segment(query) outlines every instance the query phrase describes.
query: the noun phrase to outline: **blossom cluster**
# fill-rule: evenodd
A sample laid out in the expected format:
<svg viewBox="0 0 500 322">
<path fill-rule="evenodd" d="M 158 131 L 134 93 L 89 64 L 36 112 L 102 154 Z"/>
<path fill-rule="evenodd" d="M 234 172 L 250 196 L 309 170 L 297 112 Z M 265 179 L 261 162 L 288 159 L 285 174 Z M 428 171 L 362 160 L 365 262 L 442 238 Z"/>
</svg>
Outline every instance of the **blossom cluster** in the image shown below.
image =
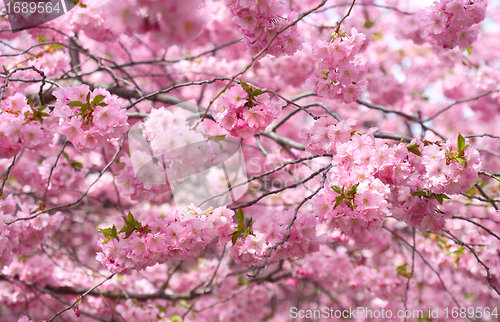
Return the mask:
<svg viewBox="0 0 500 322">
<path fill-rule="evenodd" d="M 317 153 L 322 155 L 326 153 L 335 153 L 337 144 L 341 143 L 345 143 L 351 139 L 352 126 L 356 123 L 352 118 L 338 123 L 333 117 L 322 117 L 316 121 L 311 128 L 300 128 L 299 137 L 304 139 L 307 143 L 306 150 L 311 153 Z"/>
<path fill-rule="evenodd" d="M 287 55 L 291 56 L 298 50 L 303 48 L 304 37 L 299 32 L 296 24 L 281 32 L 271 43 L 270 42 L 280 30 L 291 24 L 299 15 L 295 12 L 288 13 L 287 17 L 283 18 L 287 4 L 285 0 L 268 0 L 256 1 L 234 0 L 226 0 L 226 4 L 234 16 L 233 21 L 239 25 L 241 31 L 244 35 L 244 40 L 251 54 L 257 54 L 270 43 L 269 48 L 265 53 L 278 57 Z M 264 57 L 261 54 L 260 58 Z"/>
<path fill-rule="evenodd" d="M 333 250 L 325 246 L 321 246 L 318 252 L 309 255 L 298 261 L 294 271 L 294 276 L 287 281 L 287 285 L 295 285 L 301 279 L 306 278 L 314 280 L 320 285 L 327 287 L 340 284 L 348 285 L 348 289 L 354 289 L 358 291 L 366 290 L 367 296 L 374 295 L 393 298 L 395 291 L 403 292 L 400 286 L 404 285 L 402 278 L 398 274 L 394 267 L 387 265 L 382 265 L 375 267 L 369 267 L 372 265 L 353 265 L 347 252 L 337 249 Z"/>
<path fill-rule="evenodd" d="M 80 162 L 74 160 L 70 160 L 67 153 L 63 153 L 59 158 L 56 165 L 54 167 L 57 157 L 55 156 L 47 157 L 42 163 L 38 169 L 40 177 L 43 181 L 43 185 L 46 187 L 50 176 L 49 191 L 54 194 L 58 194 L 70 190 L 78 190 L 82 185 L 87 171 Z"/>
<path fill-rule="evenodd" d="M 141 151 L 135 151 L 131 158 L 127 155 L 120 157 L 119 161 L 124 164 L 124 168 L 121 169 L 117 176 L 117 186 L 121 194 L 128 197 L 133 200 L 143 201 L 150 200 L 172 190 L 169 183 L 164 181 L 165 175 L 165 170 L 159 165 L 151 162 L 151 156 L 148 154 Z M 140 172 L 136 171 L 134 166 L 144 169 Z"/>
<path fill-rule="evenodd" d="M 45 106 L 36 108 L 28 104 L 26 97 L 19 92 L 6 98 L 4 102 L 0 105 L 1 109 L 0 118 L 0 159 L 5 158 L 10 158 L 14 156 L 23 148 L 31 150 L 36 150 L 47 145 L 52 143 L 53 134 L 50 126 L 42 123 L 44 118 L 50 115 L 42 111 L 46 110 Z"/>
<path fill-rule="evenodd" d="M 232 221 L 233 211 L 223 207 L 203 212 L 200 208 L 193 207 L 187 214 L 182 214 L 178 211 L 169 211 L 164 218 L 154 218 L 145 222 L 138 231 L 134 231 L 128 238 L 125 232 L 117 234 L 117 238 L 106 240 L 102 237 L 99 243 L 102 250 L 97 256 L 97 260 L 101 262 L 112 272 L 123 274 L 127 273 L 134 269 L 140 270 L 158 263 L 173 262 L 178 262 L 203 250 L 215 237 L 219 237 L 219 244 L 229 240 L 233 225 Z"/>
<path fill-rule="evenodd" d="M 318 62 L 319 69 L 321 74 L 311 76 L 308 80 L 309 85 L 315 93 L 326 98 L 339 100 L 345 103 L 350 103 L 356 100 L 361 94 L 361 90 L 366 82 L 364 76 L 365 68 L 363 64 L 359 62 L 354 62 L 355 55 L 359 52 L 366 39 L 366 35 L 357 31 L 356 28 L 352 28 L 350 37 L 342 33 L 329 43 L 323 40 L 317 40 L 313 48 L 313 56 Z"/>
<path fill-rule="evenodd" d="M 118 181 L 119 187 L 123 194 L 129 196 L 133 200 L 149 200 L 155 196 L 170 191 L 173 180 L 184 178 L 193 173 L 197 173 L 199 169 L 203 169 L 222 152 L 219 148 L 213 149 L 202 131 L 202 126 L 195 128 L 190 127 L 185 115 L 179 111 L 168 111 L 165 107 L 152 110 L 144 122 L 134 125 L 129 133 L 130 156 L 121 156 L 120 161 L 125 164 L 125 168 L 118 174 Z"/>
<path fill-rule="evenodd" d="M 214 103 L 215 109 L 215 113 L 214 117 L 219 125 L 234 136 L 246 138 L 247 136 L 257 134 L 265 130 L 279 114 L 284 103 L 282 99 L 276 100 L 271 100 L 270 95 L 264 91 L 258 90 L 253 90 L 248 87 L 232 86 L 224 96 L 217 99 Z"/>
<path fill-rule="evenodd" d="M 487 1 L 481 0 L 442 0 L 440 1 L 435 1 L 431 7 L 427 8 L 422 17 L 425 27 L 425 33 L 431 40 L 434 45 L 444 48 L 453 48 L 457 46 L 461 49 L 469 47 L 477 39 L 478 33 L 478 24 L 484 20 L 486 16 Z"/>
<path fill-rule="evenodd" d="M 88 37 L 99 41 L 112 42 L 117 40 L 120 34 L 140 34 L 151 33 L 157 41 L 161 42 L 165 45 L 182 44 L 189 42 L 199 34 L 205 22 L 205 18 L 196 11 L 202 2 L 198 0 L 174 0 L 166 2 L 160 2 L 144 0 L 126 0 L 118 7 L 114 1 L 84 0 L 82 6 L 76 6 L 64 20 L 74 30 L 83 30 Z"/>
<path fill-rule="evenodd" d="M 79 152 L 89 152 L 98 147 L 102 147 L 105 141 L 115 139 L 121 136 L 128 130 L 127 115 L 126 110 L 121 109 L 119 102 L 116 95 L 112 95 L 106 90 L 98 87 L 91 92 L 88 85 L 81 85 L 79 86 L 69 86 L 60 88 L 52 94 L 57 98 L 55 105 L 54 115 L 60 118 L 60 130 Z"/>
<path fill-rule="evenodd" d="M 62 217 L 59 212 L 51 216 L 46 213 L 41 214 L 32 220 L 19 220 L 8 225 L 8 223 L 18 219 L 32 216 L 37 207 L 24 204 L 19 205 L 11 194 L 0 202 L 0 267 L 7 265 L 13 260 L 13 256 L 20 256 L 28 253 L 37 247 L 44 241 L 46 236 L 54 233 L 57 229 L 62 221 Z M 19 211 L 16 207 L 19 206 Z"/>
<path fill-rule="evenodd" d="M 243 238 L 238 239 L 231 249 L 231 253 L 233 257 L 238 263 L 253 264 L 259 263 L 268 253 L 270 248 L 284 239 L 287 234 L 287 229 L 294 215 L 294 211 L 284 211 L 280 216 L 270 217 L 260 217 L 252 227 L 253 233 Z M 312 212 L 307 214 L 299 215 L 290 228 L 290 236 L 286 243 L 278 247 L 272 254 L 270 259 L 274 260 L 299 257 L 309 253 L 316 252 L 321 244 L 325 242 L 325 235 L 317 236 L 316 231 L 317 221 L 316 217 Z"/>
<path fill-rule="evenodd" d="M 471 188 L 475 184 L 481 164 L 478 151 L 465 144 L 465 139 L 460 135 L 455 139 L 444 142 L 414 141 L 409 144 L 401 143 L 392 147 L 387 144 L 376 146 L 373 134 L 377 128 L 373 128 L 364 135 L 345 129 L 355 124 L 353 120 L 342 121 L 335 125 L 319 119 L 306 136 L 308 150 L 334 153 L 329 187 L 313 199 L 313 206 L 321 221 L 331 226 L 339 228 L 349 234 L 359 234 L 366 230 L 378 229 L 387 215 L 391 215 L 423 230 L 440 230 L 444 225 L 445 220 L 453 215 L 454 208 L 449 207 L 437 208 L 445 199 L 449 199 L 448 194 L 455 194 Z M 342 139 L 332 140 L 330 133 L 344 128 Z M 333 140 L 335 146 L 324 144 Z"/>
</svg>

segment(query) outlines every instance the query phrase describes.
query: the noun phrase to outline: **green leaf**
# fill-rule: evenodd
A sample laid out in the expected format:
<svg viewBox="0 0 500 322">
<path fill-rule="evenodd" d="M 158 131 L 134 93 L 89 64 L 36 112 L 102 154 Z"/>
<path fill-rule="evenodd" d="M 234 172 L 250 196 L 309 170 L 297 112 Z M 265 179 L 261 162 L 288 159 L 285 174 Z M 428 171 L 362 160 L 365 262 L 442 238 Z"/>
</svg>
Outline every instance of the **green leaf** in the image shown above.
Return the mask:
<svg viewBox="0 0 500 322">
<path fill-rule="evenodd" d="M 457 140 L 457 151 L 460 152 L 464 150 L 465 150 L 466 146 L 465 145 L 465 140 L 463 136 L 459 133 Z"/>
<path fill-rule="evenodd" d="M 266 93 L 266 91 L 263 91 L 259 89 L 255 89 L 252 93 L 252 96 L 255 97 L 256 97 L 262 94 Z"/>
<path fill-rule="evenodd" d="M 409 278 L 411 274 L 410 273 L 407 269 L 407 263 L 403 264 L 405 265 L 398 266 L 397 269 L 396 267 L 398 275 L 401 275 L 406 277 Z"/>
<path fill-rule="evenodd" d="M 45 36 L 41 35 L 38 35 L 37 38 L 38 43 L 44 43 L 48 42 Z"/>
<path fill-rule="evenodd" d="M 410 152 L 418 156 L 422 156 L 422 155 L 418 148 L 419 147 L 417 143 L 415 142 L 409 143 L 406 147 Z"/>
<path fill-rule="evenodd" d="M 443 198 L 442 194 L 437 194 L 439 195 L 435 195 L 433 196 L 435 200 L 436 199 L 442 206 L 443 202 Z"/>
<path fill-rule="evenodd" d="M 180 316 L 176 315 L 173 316 L 169 318 L 171 319 L 168 319 L 172 322 L 183 322 L 182 318 Z"/>
<path fill-rule="evenodd" d="M 467 163 L 466 162 L 465 158 L 463 157 L 457 157 L 456 159 L 460 164 L 463 168 L 466 168 Z"/>
<path fill-rule="evenodd" d="M 249 229 L 250 228 L 252 224 L 253 218 L 250 218 L 248 222 L 247 223 L 247 229 Z"/>
<path fill-rule="evenodd" d="M 426 192 L 422 190 L 418 190 L 414 192 L 413 191 L 412 196 L 427 196 L 427 192 Z"/>
<path fill-rule="evenodd" d="M 160 305 L 156 305 L 157 308 L 162 312 L 166 314 L 167 311 L 166 308 Z"/>
<path fill-rule="evenodd" d="M 103 229 L 100 229 L 98 230 L 106 236 L 111 236 L 112 234 L 112 228 L 107 228 Z"/>
<path fill-rule="evenodd" d="M 113 238 L 116 238 L 119 242 L 119 239 L 116 227 L 114 224 L 112 227 L 112 234 L 111 234 Z"/>
<path fill-rule="evenodd" d="M 232 243 L 234 246 L 236 242 L 239 237 L 242 233 L 242 231 L 239 230 L 235 231 L 232 235 Z"/>
<path fill-rule="evenodd" d="M 28 99 L 28 102 L 32 110 L 33 110 L 34 103 L 33 102 L 31 99 Z"/>
<path fill-rule="evenodd" d="M 347 192 L 347 195 L 350 196 L 356 193 L 357 188 L 359 184 L 358 182 L 357 184 L 356 184 L 350 188 Z"/>
<path fill-rule="evenodd" d="M 48 107 L 44 105 L 42 106 L 41 106 L 38 108 L 38 112 L 41 112 L 47 108 Z"/>
<path fill-rule="evenodd" d="M 251 95 L 252 91 L 248 85 L 247 83 L 242 81 L 241 84 L 240 82 L 242 88 L 250 95 Z"/>
<path fill-rule="evenodd" d="M 78 167 L 79 169 L 83 168 L 83 164 L 77 161 L 71 161 L 70 164 L 74 169 L 75 167 L 75 171 Z"/>
<path fill-rule="evenodd" d="M 86 98 L 86 102 L 90 105 L 90 98 L 91 92 L 89 91 Z"/>
<path fill-rule="evenodd" d="M 50 47 L 51 49 L 55 51 L 58 50 L 64 50 L 64 47 L 62 45 L 58 44 L 52 44 Z"/>
<path fill-rule="evenodd" d="M 240 207 L 236 215 L 237 216 L 238 224 L 238 229 L 239 227 L 241 231 L 242 230 L 244 229 L 244 213 L 242 209 Z"/>
<path fill-rule="evenodd" d="M 73 101 L 71 103 L 70 101 L 67 105 L 69 106 L 76 107 L 83 107 L 87 104 L 85 104 L 79 101 Z"/>
<path fill-rule="evenodd" d="M 250 284 L 250 282 L 249 281 L 244 279 L 240 276 L 238 278 L 238 284 L 240 285 L 244 285 L 249 286 Z"/>
<path fill-rule="evenodd" d="M 111 239 L 116 238 L 118 241 L 119 239 L 116 230 L 116 228 L 114 224 L 113 227 L 110 228 L 100 229 L 99 230 L 105 237 L 103 244 L 105 244 L 111 240 Z"/>
<path fill-rule="evenodd" d="M 91 105 L 94 106 L 95 106 L 102 102 L 105 98 L 105 96 L 103 95 L 98 95 L 92 100 Z"/>
<path fill-rule="evenodd" d="M 69 162 L 69 155 L 65 152 L 63 150 L 62 154 Z"/>
<path fill-rule="evenodd" d="M 215 142 L 219 142 L 225 140 L 226 135 L 217 135 L 219 136 L 208 137 L 208 140 L 211 140 Z"/>
<path fill-rule="evenodd" d="M 103 107 L 104 107 L 108 105 L 107 103 L 101 102 L 100 103 L 96 105 Z"/>
<path fill-rule="evenodd" d="M 460 247 L 460 248 L 452 253 L 456 254 L 461 255 L 464 253 L 465 247 Z"/>
<path fill-rule="evenodd" d="M 336 200 L 335 198 L 336 202 L 334 208 L 335 209 L 339 206 L 343 199 L 343 197 L 342 196 L 338 196 L 337 198 L 336 196 Z"/>
<path fill-rule="evenodd" d="M 466 48 L 465 49 L 469 55 L 472 55 L 472 46 L 470 46 Z"/>
<path fill-rule="evenodd" d="M 336 193 L 341 194 L 342 192 L 341 193 L 341 188 L 339 186 L 333 185 L 335 186 L 331 186 L 331 187 Z"/>
<path fill-rule="evenodd" d="M 369 20 L 367 20 L 364 24 L 363 26 L 368 29 L 372 27 L 374 24 L 375 23 Z"/>
</svg>

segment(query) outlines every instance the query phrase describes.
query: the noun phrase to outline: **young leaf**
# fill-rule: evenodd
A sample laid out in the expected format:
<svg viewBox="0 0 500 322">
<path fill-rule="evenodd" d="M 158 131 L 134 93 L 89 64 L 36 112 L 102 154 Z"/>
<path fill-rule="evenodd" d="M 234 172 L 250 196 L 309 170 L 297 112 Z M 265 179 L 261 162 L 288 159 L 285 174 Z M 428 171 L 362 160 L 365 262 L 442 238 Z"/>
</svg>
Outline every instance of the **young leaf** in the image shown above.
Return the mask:
<svg viewBox="0 0 500 322">
<path fill-rule="evenodd" d="M 44 43 L 48 42 L 45 36 L 41 35 L 38 35 L 37 38 L 38 43 Z"/>
<path fill-rule="evenodd" d="M 456 159 L 460 164 L 463 168 L 466 168 L 467 163 L 466 162 L 465 158 L 461 157 L 457 157 Z"/>
<path fill-rule="evenodd" d="M 166 308 L 160 305 L 156 305 L 156 306 L 161 312 L 166 313 L 167 312 Z"/>
<path fill-rule="evenodd" d="M 406 277 L 410 277 L 411 274 L 410 273 L 407 269 L 407 263 L 404 263 L 406 264 L 397 267 L 397 271 L 398 275 L 401 275 Z"/>
<path fill-rule="evenodd" d="M 336 199 L 336 202 L 334 208 L 335 209 L 339 206 L 343 199 L 342 196 L 337 196 L 339 197 L 336 197 L 335 201 Z"/>
<path fill-rule="evenodd" d="M 238 230 L 236 231 L 232 234 L 232 245 L 234 245 L 239 237 L 242 233 L 242 231 Z"/>
<path fill-rule="evenodd" d="M 252 91 L 248 85 L 247 83 L 242 81 L 241 83 L 241 87 L 250 95 L 251 95 Z"/>
<path fill-rule="evenodd" d="M 405 147 L 409 150 L 407 151 L 409 151 L 418 156 L 422 156 L 422 155 L 418 148 L 418 144 L 415 142 L 413 142 L 409 144 Z"/>
<path fill-rule="evenodd" d="M 105 96 L 103 95 L 97 95 L 92 101 L 91 105 L 94 106 L 95 106 L 102 102 L 105 98 Z"/>
<path fill-rule="evenodd" d="M 208 140 L 213 140 L 211 141 L 217 142 L 225 140 L 225 135 L 217 135 L 219 136 L 208 137 Z"/>
<path fill-rule="evenodd" d="M 356 193 L 357 188 L 359 184 L 358 182 L 357 184 L 356 184 L 350 188 L 347 192 L 347 195 L 350 196 Z"/>
<path fill-rule="evenodd" d="M 111 234 L 113 238 L 116 238 L 119 242 L 119 239 L 116 227 L 114 224 L 112 227 L 112 234 Z"/>
<path fill-rule="evenodd" d="M 241 231 L 244 229 L 244 213 L 242 209 L 240 208 L 237 213 L 238 227 Z"/>
<path fill-rule="evenodd" d="M 79 162 L 75 161 L 71 161 L 70 164 L 75 170 L 77 170 L 83 168 L 83 164 Z"/>
<path fill-rule="evenodd" d="M 252 223 L 253 219 L 254 218 L 250 218 L 248 222 L 247 223 L 247 229 L 251 228 Z"/>
<path fill-rule="evenodd" d="M 85 104 L 79 101 L 74 101 L 70 102 L 67 104 L 68 106 L 77 107 L 84 107 Z"/>
<path fill-rule="evenodd" d="M 427 196 L 427 192 L 426 192 L 422 190 L 418 190 L 414 192 L 413 191 L 412 196 Z"/>
<path fill-rule="evenodd" d="M 255 89 L 252 93 L 252 96 L 255 97 L 259 96 L 260 95 L 265 93 L 267 91 L 263 91 L 259 89 Z"/>
<path fill-rule="evenodd" d="M 463 151 L 466 147 L 465 144 L 465 140 L 463 136 L 459 133 L 457 140 L 457 151 L 459 152 Z"/>
<path fill-rule="evenodd" d="M 335 185 L 330 187 L 337 193 L 340 194 L 343 192 L 341 192 L 341 188 Z"/>
<path fill-rule="evenodd" d="M 53 51 L 60 50 L 64 50 L 64 47 L 62 45 L 58 44 L 52 44 L 50 47 L 51 50 Z"/>
</svg>

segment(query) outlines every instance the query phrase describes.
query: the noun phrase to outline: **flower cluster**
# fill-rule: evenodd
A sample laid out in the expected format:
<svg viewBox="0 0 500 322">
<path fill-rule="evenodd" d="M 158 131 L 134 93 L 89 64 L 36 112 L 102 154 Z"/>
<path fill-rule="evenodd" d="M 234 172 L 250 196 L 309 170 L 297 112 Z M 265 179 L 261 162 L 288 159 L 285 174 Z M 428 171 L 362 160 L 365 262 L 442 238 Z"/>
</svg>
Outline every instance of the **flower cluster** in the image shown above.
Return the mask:
<svg viewBox="0 0 500 322">
<path fill-rule="evenodd" d="M 121 157 L 120 161 L 125 163 L 125 167 L 118 176 L 118 181 L 120 189 L 125 195 L 129 196 L 134 200 L 149 200 L 155 196 L 171 190 L 171 186 L 175 179 L 182 179 L 205 168 L 222 152 L 217 148 L 212 148 L 208 138 L 204 137 L 201 125 L 195 129 L 190 127 L 185 115 L 178 110 L 173 112 L 162 107 L 152 110 L 145 122 L 134 125 L 129 132 L 130 157 L 126 156 Z"/>
<path fill-rule="evenodd" d="M 419 226 L 423 230 L 438 231 L 444 227 L 445 220 L 451 218 L 456 210 L 452 206 L 442 210 L 436 210 L 439 205 L 443 203 L 443 199 L 449 199 L 448 194 L 455 194 L 470 189 L 476 182 L 481 165 L 479 152 L 465 144 L 464 138 L 460 134 L 456 139 L 433 143 L 426 141 L 419 143 L 415 142 L 410 145 L 410 149 L 413 153 L 409 155 L 412 176 L 398 186 L 391 187 L 391 193 L 389 200 L 392 205 L 392 212 L 393 216 L 415 226 Z"/>
<path fill-rule="evenodd" d="M 312 53 L 314 58 L 318 61 L 319 69 L 322 75 L 312 75 L 308 80 L 310 87 L 319 95 L 326 98 L 340 100 L 345 103 L 350 103 L 356 100 L 361 94 L 361 90 L 366 82 L 364 76 L 365 68 L 363 64 L 353 61 L 366 39 L 366 35 L 360 33 L 354 28 L 352 28 L 350 37 L 343 33 L 329 43 L 322 40 L 317 40 Z"/>
<path fill-rule="evenodd" d="M 14 94 L 14 95 L 7 97 L 1 106 L 0 123 L 0 159 L 5 158 L 10 158 L 14 156 L 23 148 L 32 150 L 36 150 L 47 145 L 52 143 L 52 139 L 53 135 L 49 126 L 43 123 L 45 117 L 50 115 L 44 112 L 46 106 L 36 108 L 29 104 L 25 96 L 19 93 Z"/>
<path fill-rule="evenodd" d="M 315 122 L 311 128 L 300 128 L 299 137 L 304 139 L 307 143 L 306 150 L 311 153 L 318 153 L 322 155 L 326 153 L 335 153 L 335 147 L 340 143 L 345 143 L 351 139 L 352 126 L 356 123 L 353 119 L 350 119 L 336 123 L 337 121 L 331 117 L 322 117 Z"/>
<path fill-rule="evenodd" d="M 166 2 L 160 2 L 144 0 L 124 0 L 119 7 L 114 1 L 86 0 L 82 6 L 76 6 L 67 16 L 65 21 L 75 30 L 83 30 L 86 36 L 99 41 L 113 42 L 117 40 L 120 34 L 150 33 L 154 36 L 155 40 L 163 43 L 163 45 L 182 44 L 187 43 L 199 34 L 205 21 L 204 17 L 197 11 L 203 1 L 197 0 L 173 0 Z"/>
<path fill-rule="evenodd" d="M 252 233 L 248 234 L 245 238 L 239 238 L 231 249 L 231 253 L 234 259 L 239 263 L 252 264 L 257 264 L 267 255 L 270 248 L 284 239 L 287 233 L 287 229 L 294 215 L 294 211 L 284 211 L 280 216 L 270 217 L 260 217 L 252 227 Z M 271 259 L 275 260 L 293 257 L 299 257 L 309 253 L 316 252 L 321 244 L 325 242 L 325 235 L 316 236 L 317 218 L 312 212 L 307 214 L 299 215 L 290 228 L 290 237 L 285 244 L 278 247 L 272 254 Z"/>
<path fill-rule="evenodd" d="M 61 131 L 79 152 L 89 152 L 98 147 L 102 147 L 105 141 L 118 138 L 128 130 L 127 115 L 126 110 L 121 109 L 117 96 L 111 94 L 104 89 L 100 88 L 90 91 L 89 86 L 85 85 L 78 86 L 69 86 L 60 88 L 53 93 L 57 100 L 55 104 L 54 113 L 55 116 L 61 118 L 60 127 Z"/>
<path fill-rule="evenodd" d="M 49 192 L 50 191 L 56 195 L 69 190 L 78 190 L 82 185 L 87 172 L 81 163 L 75 160 L 70 160 L 68 154 L 64 152 L 61 157 L 57 160 L 57 163 L 54 168 L 57 157 L 55 156 L 50 156 L 43 161 L 38 170 L 44 185 L 46 187 L 50 176 Z"/>
<path fill-rule="evenodd" d="M 234 16 L 233 21 L 239 25 L 241 31 L 244 35 L 244 40 L 251 54 L 256 54 L 266 47 L 279 31 L 292 23 L 298 16 L 297 12 L 289 12 L 286 18 L 282 18 L 286 8 L 287 3 L 283 0 L 268 0 L 256 1 L 234 0 L 226 0 L 226 4 Z M 272 42 L 267 51 L 268 54 L 278 57 L 286 55 L 292 55 L 298 50 L 303 48 L 304 37 L 299 32 L 296 24 L 279 34 Z"/>
<path fill-rule="evenodd" d="M 203 211 L 195 207 L 186 214 L 181 214 L 177 211 L 169 211 L 163 219 L 155 218 L 148 221 L 143 225 L 134 219 L 130 214 L 126 221 L 127 226 L 118 233 L 115 227 L 101 230 L 107 238 L 101 238 L 99 243 L 103 251 L 97 255 L 97 259 L 101 262 L 112 272 L 123 274 L 127 273 L 134 269 L 140 270 L 158 263 L 177 262 L 197 253 L 205 248 L 215 237 L 219 237 L 219 244 L 229 240 L 233 225 L 232 220 L 234 212 L 224 207 Z"/>
<path fill-rule="evenodd" d="M 328 188 L 313 199 L 313 206 L 321 221 L 333 227 L 339 228 L 349 234 L 360 234 L 365 231 L 379 228 L 387 215 L 391 215 L 423 230 L 440 230 L 444 225 L 445 220 L 453 215 L 453 207 L 438 208 L 448 196 L 471 188 L 476 181 L 480 167 L 479 152 L 465 144 L 465 140 L 460 134 L 456 139 L 444 142 L 414 141 L 409 144 L 401 143 L 395 146 L 388 145 L 376 146 L 373 134 L 377 128 L 373 128 L 365 134 L 359 134 L 355 131 L 344 130 L 345 139 L 331 140 L 330 132 L 355 123 L 350 120 L 341 122 L 336 125 L 319 120 L 308 133 L 306 138 L 309 151 L 335 152 L 332 161 L 331 180 Z M 318 138 L 334 142 L 335 146 L 322 145 Z"/>
<path fill-rule="evenodd" d="M 34 220 L 20 220 L 9 225 L 6 224 L 19 218 L 31 217 L 36 210 L 36 207 L 31 207 L 25 204 L 19 205 L 20 210 L 17 210 L 16 200 L 10 195 L 0 202 L 0 267 L 7 265 L 11 262 L 14 256 L 19 256 L 28 253 L 37 247 L 44 241 L 46 236 L 54 233 L 57 229 L 62 221 L 62 217 L 59 212 L 51 216 L 46 213 L 39 215 Z"/>
<path fill-rule="evenodd" d="M 124 167 L 119 173 L 117 177 L 117 185 L 120 193 L 128 197 L 133 200 L 143 201 L 150 200 L 172 190 L 169 183 L 165 181 L 165 170 L 158 164 L 151 162 L 151 155 L 140 151 L 135 151 L 130 158 L 128 155 L 120 157 L 119 161 L 124 164 Z M 140 172 L 135 170 L 136 168 L 142 169 Z"/>
<path fill-rule="evenodd" d="M 483 21 L 486 16 L 487 1 L 481 0 L 442 0 L 438 2 L 436 0 L 433 5 L 427 9 L 422 16 L 425 26 L 425 33 L 432 41 L 434 45 L 444 48 L 453 48 L 457 46 L 461 49 L 469 47 L 477 39 L 478 33 L 478 28 L 477 24 Z"/>
<path fill-rule="evenodd" d="M 271 100 L 269 94 L 261 90 L 251 88 L 242 81 L 241 86 L 234 86 L 229 89 L 224 97 L 218 98 L 215 102 L 215 119 L 222 127 L 232 135 L 245 138 L 250 135 L 258 134 L 266 129 L 269 124 L 278 116 L 284 103 L 281 99 L 275 101 Z"/>
</svg>

